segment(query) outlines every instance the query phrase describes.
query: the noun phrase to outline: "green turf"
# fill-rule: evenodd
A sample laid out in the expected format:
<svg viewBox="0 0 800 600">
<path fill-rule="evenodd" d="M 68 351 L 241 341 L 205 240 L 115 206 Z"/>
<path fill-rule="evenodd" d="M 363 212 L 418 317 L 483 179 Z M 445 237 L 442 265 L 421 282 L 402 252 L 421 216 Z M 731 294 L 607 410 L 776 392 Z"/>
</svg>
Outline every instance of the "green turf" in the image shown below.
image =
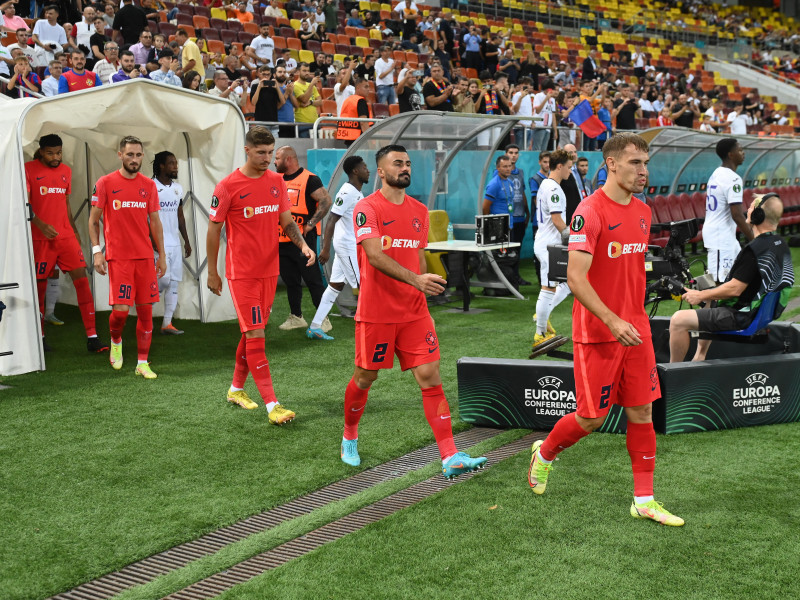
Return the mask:
<svg viewBox="0 0 800 600">
<path fill-rule="evenodd" d="M 112 371 L 105 357 L 86 354 L 78 310 L 60 305 L 56 313 L 68 323 L 63 328 L 48 326 L 48 339 L 57 351 L 47 356 L 48 371 L 0 380 L 13 388 L 0 391 L 0 461 L 0 514 L 4 515 L 0 536 L 0 599 L 45 597 L 348 476 L 355 471 L 339 462 L 343 392 L 352 372 L 353 321 L 333 318 L 335 343 L 306 341 L 303 331 L 280 332 L 277 328 L 288 312 L 284 290 L 279 291 L 268 332 L 268 352 L 278 398 L 299 414 L 295 422 L 280 429 L 267 424 L 264 410 L 244 411 L 223 402 L 230 380 L 239 330 L 235 324 L 176 323 L 187 332 L 184 337 L 155 337 L 150 360 L 160 379 L 147 382 L 134 377 L 135 341 L 133 318 L 124 335 L 126 364 L 121 372 Z M 444 386 L 457 418 L 455 367 L 460 356 L 527 357 L 533 333 L 531 318 L 538 287 L 522 288 L 529 301 L 475 298 L 473 306 L 492 310 L 478 315 L 448 314 L 443 306 L 432 308 L 441 344 Z M 382 373 L 373 389 L 361 429 L 362 470 L 434 441 L 422 413 L 419 391 L 410 374 Z M 709 456 L 699 478 L 703 485 L 716 476 L 716 463 L 731 456 L 730 450 Z M 552 317 L 557 330 L 569 331 L 570 302 L 563 303 Z M 744 440 L 755 431 L 795 431 L 790 427 L 741 431 Z M 516 467 L 505 484 L 513 488 L 521 481 Z M 107 313 L 99 313 L 99 330 L 107 336 Z M 415 572 L 396 565 L 393 570 L 415 580 Z M 666 302 L 659 313 L 668 315 L 676 305 Z M 571 515 L 562 525 L 566 530 L 575 526 Z M 531 267 L 525 267 L 522 275 L 534 281 Z M 314 313 L 306 294 L 306 318 Z M 257 395 L 252 380 L 247 383 L 249 394 Z M 468 426 L 454 418 L 456 431 Z M 489 544 L 485 551 L 505 550 Z M 223 564 L 227 557 L 218 557 L 213 564 Z M 346 565 L 332 565 L 332 573 Z M 202 568 L 192 574 L 207 575 Z"/>
</svg>

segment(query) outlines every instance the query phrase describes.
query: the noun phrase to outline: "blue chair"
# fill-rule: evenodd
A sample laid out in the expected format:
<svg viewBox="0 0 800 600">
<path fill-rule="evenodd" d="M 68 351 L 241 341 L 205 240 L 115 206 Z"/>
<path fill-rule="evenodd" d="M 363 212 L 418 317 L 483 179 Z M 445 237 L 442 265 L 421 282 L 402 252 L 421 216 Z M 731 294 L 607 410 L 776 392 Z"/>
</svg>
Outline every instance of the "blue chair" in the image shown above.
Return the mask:
<svg viewBox="0 0 800 600">
<path fill-rule="evenodd" d="M 699 332 L 699 338 L 704 339 L 739 342 L 742 343 L 765 343 L 768 338 L 768 325 L 774 318 L 776 309 L 781 293 L 780 291 L 768 292 L 762 301 L 752 322 L 747 328 L 740 330 L 732 330 L 712 332 Z"/>
</svg>

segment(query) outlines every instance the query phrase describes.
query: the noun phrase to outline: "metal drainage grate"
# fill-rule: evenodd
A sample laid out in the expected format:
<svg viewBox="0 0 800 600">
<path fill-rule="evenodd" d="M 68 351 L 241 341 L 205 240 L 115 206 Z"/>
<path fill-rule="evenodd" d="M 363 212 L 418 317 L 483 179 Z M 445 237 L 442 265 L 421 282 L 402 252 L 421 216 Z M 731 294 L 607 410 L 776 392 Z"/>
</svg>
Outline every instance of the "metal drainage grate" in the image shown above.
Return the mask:
<svg viewBox="0 0 800 600">
<path fill-rule="evenodd" d="M 268 530 L 284 522 L 309 513 L 330 503 L 344 499 L 383 482 L 399 478 L 412 471 L 420 469 L 440 456 L 436 444 L 431 444 L 343 480 L 339 481 L 282 505 L 248 518 L 127 566 L 117 571 L 80 585 L 67 592 L 53 596 L 50 600 L 94 600 L 109 599 L 127 589 L 150 582 L 160 576 L 181 568 L 198 559 L 215 553 L 226 546 L 244 539 L 250 535 Z M 500 434 L 504 430 L 476 427 L 453 436 L 458 447 L 469 447 Z"/>
<path fill-rule="evenodd" d="M 194 600 L 214 598 L 230 588 L 306 554 L 330 542 L 337 540 L 366 526 L 414 504 L 444 489 L 475 476 L 474 471 L 451 482 L 438 475 L 387 497 L 333 522 L 237 564 L 222 572 L 218 573 L 167 596 L 165 600 Z M 544 437 L 544 433 L 532 433 L 520 439 L 505 445 L 487 454 L 487 468 L 528 448 L 533 441 Z"/>
</svg>

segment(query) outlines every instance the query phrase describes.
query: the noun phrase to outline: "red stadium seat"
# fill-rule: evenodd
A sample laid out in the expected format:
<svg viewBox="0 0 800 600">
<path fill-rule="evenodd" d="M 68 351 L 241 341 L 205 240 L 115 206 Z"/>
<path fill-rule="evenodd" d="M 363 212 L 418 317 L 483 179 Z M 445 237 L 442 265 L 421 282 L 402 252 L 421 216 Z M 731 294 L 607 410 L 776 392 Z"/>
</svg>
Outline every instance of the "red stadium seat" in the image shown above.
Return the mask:
<svg viewBox="0 0 800 600">
<path fill-rule="evenodd" d="M 193 14 L 189 13 L 180 12 L 176 15 L 178 26 L 184 26 L 186 25 L 193 26 Z"/>
<path fill-rule="evenodd" d="M 220 38 L 223 43 L 227 46 L 237 41 L 237 33 L 229 30 L 220 30 Z"/>
<path fill-rule="evenodd" d="M 372 104 L 373 114 L 377 118 L 386 118 L 390 116 L 389 107 L 387 104 L 377 103 Z"/>
</svg>

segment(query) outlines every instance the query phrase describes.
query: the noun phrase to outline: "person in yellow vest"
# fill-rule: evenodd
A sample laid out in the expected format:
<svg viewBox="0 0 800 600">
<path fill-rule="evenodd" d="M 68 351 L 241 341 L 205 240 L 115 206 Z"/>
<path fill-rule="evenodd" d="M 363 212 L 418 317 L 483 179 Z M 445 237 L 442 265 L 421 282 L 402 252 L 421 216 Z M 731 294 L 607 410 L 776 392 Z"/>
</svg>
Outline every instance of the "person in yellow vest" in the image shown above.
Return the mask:
<svg viewBox="0 0 800 600">
<path fill-rule="evenodd" d="M 289 146 L 283 146 L 275 152 L 275 166 L 278 173 L 282 174 L 287 188 L 292 216 L 300 229 L 308 246 L 316 251 L 317 245 L 317 238 L 321 233 L 321 222 L 332 206 L 331 198 L 319 177 L 300 166 L 295 150 Z M 305 282 L 309 290 L 314 306 L 318 307 L 325 289 L 322 279 L 321 271 L 318 264 L 307 266 L 307 261 L 299 251 L 295 252 L 292 248 L 298 249 L 282 229 L 279 233 L 279 255 L 280 275 L 287 288 L 290 313 L 286 321 L 279 326 L 280 330 L 307 329 L 308 324 L 302 315 L 302 287 L 301 280 Z M 329 320 L 325 318 L 320 329 L 327 333 L 332 328 Z"/>
<path fill-rule="evenodd" d="M 370 90 L 368 79 L 357 79 L 355 87 L 355 93 L 347 98 L 343 103 L 339 114 L 340 118 L 348 118 L 353 119 L 361 117 L 368 118 L 373 116 L 371 107 L 366 99 Z M 347 146 L 351 145 L 363 132 L 367 131 L 372 124 L 368 121 L 359 121 L 339 120 L 335 139 L 344 140 Z"/>
</svg>

